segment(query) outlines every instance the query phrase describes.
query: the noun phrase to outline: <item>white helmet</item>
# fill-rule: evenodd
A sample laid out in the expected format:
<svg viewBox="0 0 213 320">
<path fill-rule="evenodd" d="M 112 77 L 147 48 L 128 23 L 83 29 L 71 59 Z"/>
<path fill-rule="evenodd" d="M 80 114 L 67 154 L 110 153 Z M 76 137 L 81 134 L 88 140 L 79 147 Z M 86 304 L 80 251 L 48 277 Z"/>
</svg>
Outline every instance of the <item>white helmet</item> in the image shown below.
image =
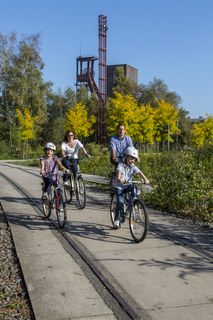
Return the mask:
<svg viewBox="0 0 213 320">
<path fill-rule="evenodd" d="M 124 151 L 124 155 L 127 156 L 131 156 L 138 160 L 139 158 L 138 154 L 138 150 L 133 147 L 129 147 Z"/>
<path fill-rule="evenodd" d="M 49 142 L 44 145 L 44 149 L 50 149 L 56 151 L 56 147 L 53 143 Z"/>
</svg>

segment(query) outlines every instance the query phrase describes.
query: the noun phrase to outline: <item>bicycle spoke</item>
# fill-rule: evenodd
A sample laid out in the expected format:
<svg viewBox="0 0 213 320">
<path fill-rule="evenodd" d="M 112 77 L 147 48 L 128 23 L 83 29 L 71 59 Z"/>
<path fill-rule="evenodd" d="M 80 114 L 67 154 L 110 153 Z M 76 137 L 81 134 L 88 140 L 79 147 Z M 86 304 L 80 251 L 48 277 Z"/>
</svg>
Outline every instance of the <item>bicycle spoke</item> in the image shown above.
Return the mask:
<svg viewBox="0 0 213 320">
<path fill-rule="evenodd" d="M 49 192 L 47 194 L 47 199 L 42 199 L 42 207 L 44 216 L 47 218 L 51 215 L 52 204 L 51 203 L 51 196 Z"/>
<path fill-rule="evenodd" d="M 79 206 L 82 210 L 85 206 L 86 204 L 86 190 L 84 181 L 82 177 L 83 176 L 78 176 L 76 182 L 76 195 L 79 205 Z"/>
<path fill-rule="evenodd" d="M 58 223 L 60 228 L 62 228 L 64 227 L 67 220 L 66 204 L 64 200 L 63 193 L 62 195 L 62 190 L 57 190 L 56 197 L 57 197 L 56 202 L 57 200 L 56 212 Z"/>
<path fill-rule="evenodd" d="M 141 201 L 137 199 L 133 200 L 133 206 L 130 214 L 129 221 L 129 225 L 131 234 L 133 238 L 136 242 L 140 242 L 144 240 L 146 236 L 148 228 L 148 218 L 145 207 L 142 201 Z"/>
<path fill-rule="evenodd" d="M 72 180 L 71 176 L 69 180 L 68 178 L 68 185 L 64 185 L 64 190 L 65 198 L 67 203 L 71 203 L 73 194 L 72 181 Z"/>
<path fill-rule="evenodd" d="M 114 228 L 115 217 L 116 209 L 117 199 L 115 194 L 114 193 L 111 197 L 110 210 L 110 214 L 111 222 Z"/>
</svg>

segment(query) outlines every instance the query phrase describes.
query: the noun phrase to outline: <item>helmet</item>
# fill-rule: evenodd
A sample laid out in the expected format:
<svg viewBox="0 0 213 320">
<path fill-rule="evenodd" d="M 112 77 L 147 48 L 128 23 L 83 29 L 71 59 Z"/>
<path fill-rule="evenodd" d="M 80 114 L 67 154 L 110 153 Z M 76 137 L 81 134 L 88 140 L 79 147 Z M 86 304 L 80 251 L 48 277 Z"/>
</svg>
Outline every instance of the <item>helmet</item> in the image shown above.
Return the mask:
<svg viewBox="0 0 213 320">
<path fill-rule="evenodd" d="M 124 155 L 127 156 L 131 156 L 138 160 L 139 158 L 138 154 L 138 150 L 133 147 L 129 147 L 124 151 Z"/>
<path fill-rule="evenodd" d="M 56 147 L 53 143 L 49 142 L 44 145 L 44 149 L 50 149 L 56 151 Z"/>
</svg>

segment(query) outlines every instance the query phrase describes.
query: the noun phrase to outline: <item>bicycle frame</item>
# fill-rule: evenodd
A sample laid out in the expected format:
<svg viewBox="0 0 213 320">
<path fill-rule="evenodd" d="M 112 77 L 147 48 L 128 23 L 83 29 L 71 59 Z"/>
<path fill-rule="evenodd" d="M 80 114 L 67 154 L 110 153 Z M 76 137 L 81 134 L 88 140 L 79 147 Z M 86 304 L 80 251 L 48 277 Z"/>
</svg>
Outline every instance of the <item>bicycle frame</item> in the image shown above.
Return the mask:
<svg viewBox="0 0 213 320">
<path fill-rule="evenodd" d="M 43 212 L 46 218 L 48 218 L 51 214 L 52 209 L 55 208 L 58 222 L 60 228 L 63 228 L 67 220 L 66 204 L 64 200 L 63 191 L 60 185 L 60 182 L 57 174 L 51 174 L 53 173 L 47 175 L 50 176 L 56 176 L 56 180 L 51 182 L 47 191 L 47 199 L 42 199 L 42 202 Z"/>
<path fill-rule="evenodd" d="M 137 185 L 141 181 L 132 181 L 131 183 L 127 183 L 126 185 L 133 184 L 133 191 L 128 190 L 123 194 L 124 202 L 124 216 L 120 218 L 120 228 L 122 222 L 123 224 L 128 216 L 129 222 L 129 227 L 131 235 L 135 242 L 140 242 L 144 240 L 146 236 L 148 229 L 148 217 L 145 206 L 142 200 L 140 199 L 138 190 Z M 111 195 L 110 212 L 110 216 L 112 224 L 114 229 L 119 229 L 119 227 L 114 225 L 115 221 L 116 212 L 117 206 L 117 197 L 115 193 Z"/>
<path fill-rule="evenodd" d="M 133 185 L 133 192 L 129 191 L 128 190 L 124 193 L 123 197 L 125 202 L 124 203 L 124 212 L 125 218 L 127 215 L 129 210 L 130 211 L 132 209 L 132 205 L 133 199 L 137 199 L 141 201 L 141 200 L 138 195 L 138 191 L 137 184 L 142 182 L 138 181 L 131 181 L 133 182 L 124 184 L 124 186 Z M 126 209 L 125 207 L 126 204 Z M 133 193 L 133 196 L 132 194 Z"/>
<path fill-rule="evenodd" d="M 76 197 L 78 202 L 79 208 L 82 209 L 85 207 L 86 203 L 86 190 L 84 181 L 80 171 L 79 164 L 78 166 L 78 171 L 77 169 L 75 180 L 74 177 L 73 172 L 74 171 L 70 170 L 69 177 L 69 185 L 67 186 L 64 185 L 64 191 L 67 203 L 71 203 L 72 199 L 74 193 L 76 193 Z M 68 158 L 68 159 L 72 166 L 72 158 Z M 77 160 L 81 160 L 86 157 L 84 156 L 83 156 Z"/>
</svg>

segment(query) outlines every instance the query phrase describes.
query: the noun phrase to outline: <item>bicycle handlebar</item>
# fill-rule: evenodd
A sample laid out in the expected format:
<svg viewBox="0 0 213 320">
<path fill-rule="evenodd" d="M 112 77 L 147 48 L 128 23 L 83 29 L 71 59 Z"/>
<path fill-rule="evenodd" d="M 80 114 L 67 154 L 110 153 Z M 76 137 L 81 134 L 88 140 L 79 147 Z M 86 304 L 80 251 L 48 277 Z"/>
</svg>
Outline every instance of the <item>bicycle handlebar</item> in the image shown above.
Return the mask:
<svg viewBox="0 0 213 320">
<path fill-rule="evenodd" d="M 41 172 L 40 175 L 42 176 L 46 176 L 50 177 L 54 176 L 63 175 L 62 171 L 61 173 L 62 169 L 61 171 L 58 171 L 58 173 L 45 172 L 42 174 Z"/>
<path fill-rule="evenodd" d="M 83 159 L 88 157 L 88 158 L 92 157 L 88 154 L 86 155 L 87 154 L 82 154 L 84 155 L 79 156 L 76 160 L 80 161 L 83 160 Z M 65 158 L 67 158 L 71 163 L 73 159 L 74 161 L 75 159 L 70 156 L 66 156 Z"/>
<path fill-rule="evenodd" d="M 145 179 L 140 179 L 142 180 L 136 180 L 126 181 L 123 185 L 125 186 L 133 184 L 143 184 L 151 186 L 149 185 L 151 184 L 146 184 L 144 180 Z"/>
</svg>

